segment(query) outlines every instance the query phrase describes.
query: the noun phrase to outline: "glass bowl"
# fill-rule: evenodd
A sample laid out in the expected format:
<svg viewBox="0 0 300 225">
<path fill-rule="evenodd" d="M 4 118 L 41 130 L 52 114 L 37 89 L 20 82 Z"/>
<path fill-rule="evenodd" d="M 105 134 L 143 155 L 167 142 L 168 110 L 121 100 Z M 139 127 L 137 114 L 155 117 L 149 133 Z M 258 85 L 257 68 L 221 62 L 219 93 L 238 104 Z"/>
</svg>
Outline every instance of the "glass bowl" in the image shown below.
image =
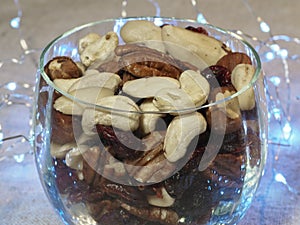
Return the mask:
<svg viewBox="0 0 300 225">
<path fill-rule="evenodd" d="M 66 224 L 131 224 L 156 225 L 163 224 L 235 224 L 241 219 L 250 205 L 262 175 L 267 151 L 266 100 L 260 59 L 254 49 L 238 35 L 211 25 L 198 23 L 190 20 L 170 18 L 146 17 L 110 19 L 87 24 L 68 31 L 51 42 L 41 54 L 39 71 L 36 82 L 36 102 L 34 122 L 34 148 L 37 167 L 44 190 L 55 209 Z M 158 37 L 151 34 L 159 32 Z"/>
</svg>

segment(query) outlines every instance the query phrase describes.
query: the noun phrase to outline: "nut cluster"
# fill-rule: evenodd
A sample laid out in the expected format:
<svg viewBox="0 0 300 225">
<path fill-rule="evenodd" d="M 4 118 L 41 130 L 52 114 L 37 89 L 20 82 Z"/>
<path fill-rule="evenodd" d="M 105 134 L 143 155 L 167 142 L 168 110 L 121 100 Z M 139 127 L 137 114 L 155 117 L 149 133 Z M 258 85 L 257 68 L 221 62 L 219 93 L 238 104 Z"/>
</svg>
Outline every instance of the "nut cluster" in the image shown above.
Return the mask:
<svg viewBox="0 0 300 225">
<path fill-rule="evenodd" d="M 126 180 L 142 186 L 161 182 L 179 170 L 178 162 L 191 160 L 191 144 L 209 130 L 218 134 L 228 135 L 238 131 L 242 125 L 241 112 L 252 110 L 255 106 L 254 92 L 251 86 L 236 98 L 225 101 L 238 91 L 246 89 L 253 77 L 255 70 L 248 55 L 238 52 L 233 52 L 220 41 L 212 37 L 202 28 L 200 32 L 169 25 L 158 27 L 148 21 L 129 21 L 121 28 L 121 41 L 115 31 L 102 34 L 91 33 L 79 39 L 78 48 L 81 61 L 77 62 L 66 56 L 56 57 L 45 66 L 45 71 L 58 88 L 73 96 L 77 101 L 60 95 L 54 100 L 52 143 L 51 153 L 53 157 L 64 158 L 67 166 L 77 171 L 80 180 L 86 180 L 87 184 L 103 188 L 111 196 L 119 195 L 112 190 L 117 186 L 97 181 L 99 173 L 106 177 L 116 177 L 120 180 Z M 110 207 L 115 204 L 136 216 L 165 224 L 174 224 L 178 218 L 177 212 L 167 209 L 175 204 L 176 200 L 164 186 L 159 186 L 158 191 L 146 193 L 146 201 L 152 207 L 140 208 L 125 201 L 114 203 L 109 202 Z M 202 110 L 201 105 L 215 102 L 219 103 Z M 100 138 L 102 145 L 96 142 Z M 73 131 L 74 125 L 79 128 Z M 125 44 L 120 45 L 123 40 Z"/>
</svg>

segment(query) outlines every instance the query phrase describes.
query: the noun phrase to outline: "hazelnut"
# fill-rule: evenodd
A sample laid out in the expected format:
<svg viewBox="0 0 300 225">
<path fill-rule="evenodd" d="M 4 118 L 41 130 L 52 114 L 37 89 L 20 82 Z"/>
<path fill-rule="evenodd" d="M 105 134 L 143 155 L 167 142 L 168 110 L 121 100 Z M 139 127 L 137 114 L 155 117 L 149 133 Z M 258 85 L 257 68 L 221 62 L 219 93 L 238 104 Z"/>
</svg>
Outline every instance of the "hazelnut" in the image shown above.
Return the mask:
<svg viewBox="0 0 300 225">
<path fill-rule="evenodd" d="M 59 56 L 54 58 L 47 63 L 44 68 L 45 73 L 48 75 L 51 80 L 60 79 L 64 79 L 77 78 L 82 76 L 82 72 L 80 68 L 77 65 L 71 58 L 63 56 Z"/>
</svg>

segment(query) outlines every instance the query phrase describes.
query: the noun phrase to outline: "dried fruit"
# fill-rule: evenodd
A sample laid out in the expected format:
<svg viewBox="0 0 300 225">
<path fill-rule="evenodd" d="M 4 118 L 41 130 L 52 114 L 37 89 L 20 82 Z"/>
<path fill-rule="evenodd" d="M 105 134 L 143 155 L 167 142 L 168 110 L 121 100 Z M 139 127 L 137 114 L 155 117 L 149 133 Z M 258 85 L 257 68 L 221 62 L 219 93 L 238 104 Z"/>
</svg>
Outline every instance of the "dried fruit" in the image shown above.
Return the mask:
<svg viewBox="0 0 300 225">
<path fill-rule="evenodd" d="M 143 153 L 144 146 L 141 140 L 134 136 L 132 132 L 128 131 L 124 131 L 114 128 L 110 126 L 105 126 L 98 124 L 96 126 L 97 132 L 99 136 L 103 142 L 103 144 L 107 146 L 112 146 L 108 150 L 114 157 L 120 160 L 133 160 L 142 155 Z"/>
<path fill-rule="evenodd" d="M 75 142 L 75 134 L 73 133 L 79 134 L 82 132 L 81 125 L 81 117 L 77 116 L 66 115 L 56 110 L 52 110 L 52 132 L 51 141 L 52 141 L 59 144 L 64 144 L 72 142 Z"/>
<path fill-rule="evenodd" d="M 202 27 L 198 27 L 188 26 L 184 29 L 190 30 L 194 32 L 203 34 L 208 35 L 208 33 L 206 29 Z"/>
<path fill-rule="evenodd" d="M 201 71 L 201 73 L 208 81 L 211 87 L 212 88 L 216 88 L 222 86 L 220 87 L 227 86 L 232 86 L 231 79 L 231 75 L 230 71 L 226 68 L 222 66 L 217 65 L 214 65 L 210 66 Z"/>
</svg>

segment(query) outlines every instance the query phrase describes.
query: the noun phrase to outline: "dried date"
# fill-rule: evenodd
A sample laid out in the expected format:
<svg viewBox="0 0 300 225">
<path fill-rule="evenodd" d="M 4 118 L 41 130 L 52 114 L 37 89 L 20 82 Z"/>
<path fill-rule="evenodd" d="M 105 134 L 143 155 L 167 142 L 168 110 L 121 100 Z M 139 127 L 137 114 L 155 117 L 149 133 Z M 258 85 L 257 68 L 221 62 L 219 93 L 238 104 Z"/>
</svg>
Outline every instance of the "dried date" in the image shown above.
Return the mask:
<svg viewBox="0 0 300 225">
<path fill-rule="evenodd" d="M 201 71 L 201 74 L 208 80 L 210 84 L 212 89 L 224 86 L 232 86 L 231 79 L 231 72 L 225 67 L 218 65 L 212 65 L 214 66 L 210 66 Z"/>
<path fill-rule="evenodd" d="M 144 145 L 143 145 L 141 141 L 138 141 L 141 139 L 137 139 L 131 131 L 124 131 L 114 128 L 110 126 L 105 126 L 98 124 L 96 127 L 98 134 L 104 145 L 109 146 L 110 146 L 109 151 L 114 157 L 121 161 L 126 159 L 128 160 L 132 160 L 136 159 L 143 154 Z"/>
</svg>

